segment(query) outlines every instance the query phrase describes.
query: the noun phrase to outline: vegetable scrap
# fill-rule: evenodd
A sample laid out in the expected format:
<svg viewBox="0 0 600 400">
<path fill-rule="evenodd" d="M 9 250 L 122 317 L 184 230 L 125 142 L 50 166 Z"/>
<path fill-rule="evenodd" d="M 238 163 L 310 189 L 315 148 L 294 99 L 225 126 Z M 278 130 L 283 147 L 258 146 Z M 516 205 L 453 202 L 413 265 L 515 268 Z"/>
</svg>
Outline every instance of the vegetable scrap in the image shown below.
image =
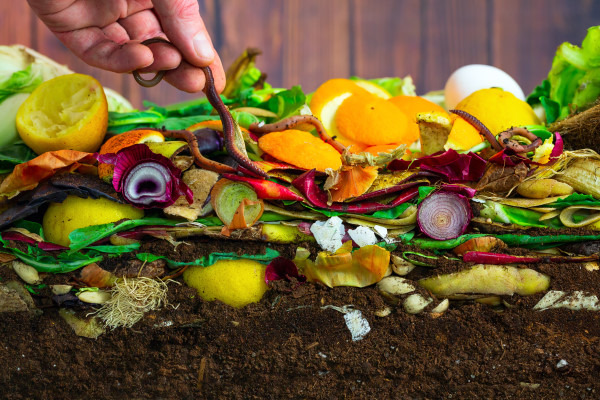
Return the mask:
<svg viewBox="0 0 600 400">
<path fill-rule="evenodd" d="M 146 101 L 144 110 L 136 110 L 124 103 L 107 111 L 109 137 L 90 152 L 58 148 L 38 155 L 19 140 L 20 130 L 0 148 L 0 169 L 6 172 L 1 184 L 0 237 L 2 259 L 28 285 L 42 285 L 45 274 L 61 275 L 68 300 L 54 302 L 63 308 L 86 302 L 97 305 L 96 319 L 109 328 L 131 327 L 149 311 L 166 305 L 168 287 L 177 279 L 196 289 L 204 301 L 218 300 L 238 308 L 259 301 L 270 288 L 292 293 L 310 281 L 330 287 L 375 285 L 388 305 L 376 314 L 384 318 L 394 310 L 436 316 L 465 301 L 477 300 L 501 309 L 500 297 L 546 294 L 535 309 L 563 308 L 597 310 L 597 287 L 581 293 L 555 286 L 558 277 L 543 267 L 550 264 L 567 268 L 597 265 L 600 231 L 600 156 L 597 148 L 578 147 L 574 127 L 597 122 L 598 82 L 590 80 L 600 27 L 591 27 L 581 46 L 561 44 L 547 79 L 525 100 L 516 82 L 504 88 L 487 87 L 463 94 L 459 81 L 452 81 L 452 109 L 447 109 L 438 95 L 418 96 L 411 78 L 333 79 L 323 83 L 314 93 L 304 93 L 300 87 L 273 88 L 253 63 L 260 52 L 248 49 L 230 68 L 226 90 L 219 97 L 208 68 L 206 97 L 163 107 Z M 0 81 L 5 90 L 0 101 L 33 92 L 50 76 L 33 71 L 43 66 L 36 61 Z M 183 249 L 201 251 L 207 243 L 234 244 L 237 252 L 214 252 L 188 257 Z M 81 333 L 96 338 L 103 330 L 101 326 L 85 331 L 69 312 L 63 315 Z M 345 311 L 349 326 L 362 318 L 358 312 Z M 2 51 L 17 54 L 30 50 L 19 47 L 2 47 Z M 127 265 L 113 266 L 114 257 L 127 261 Z M 260 243 L 261 251 L 250 250 L 248 243 Z M 55 66 L 58 75 L 70 73 Z M 591 274 L 598 268 L 582 268 Z"/>
</svg>

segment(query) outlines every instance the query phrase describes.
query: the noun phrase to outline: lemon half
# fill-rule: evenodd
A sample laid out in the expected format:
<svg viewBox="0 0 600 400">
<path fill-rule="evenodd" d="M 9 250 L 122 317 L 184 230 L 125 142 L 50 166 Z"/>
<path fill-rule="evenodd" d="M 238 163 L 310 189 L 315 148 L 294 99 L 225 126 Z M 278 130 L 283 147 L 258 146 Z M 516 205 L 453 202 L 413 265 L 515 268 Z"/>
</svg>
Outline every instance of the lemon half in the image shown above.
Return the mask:
<svg viewBox="0 0 600 400">
<path fill-rule="evenodd" d="M 105 137 L 108 121 L 108 107 L 106 97 L 102 87 L 98 81 L 91 76 L 80 74 L 69 74 L 54 78 L 43 83 L 35 89 L 18 110 L 16 118 L 17 129 L 23 141 L 38 154 L 50 151 L 68 149 L 89 152 L 97 151 Z"/>
</svg>

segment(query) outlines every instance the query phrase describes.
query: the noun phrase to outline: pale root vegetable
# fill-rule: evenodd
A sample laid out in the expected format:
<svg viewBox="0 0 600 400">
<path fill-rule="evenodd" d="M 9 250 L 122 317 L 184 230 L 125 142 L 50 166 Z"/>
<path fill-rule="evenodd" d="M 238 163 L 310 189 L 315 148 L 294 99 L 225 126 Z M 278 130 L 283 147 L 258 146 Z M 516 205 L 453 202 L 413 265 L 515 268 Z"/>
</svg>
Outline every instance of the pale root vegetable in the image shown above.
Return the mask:
<svg viewBox="0 0 600 400">
<path fill-rule="evenodd" d="M 25 282 L 31 285 L 39 285 L 42 281 L 37 270 L 31 266 L 20 261 L 16 260 L 12 262 L 12 267 L 16 274 Z"/>
<path fill-rule="evenodd" d="M 560 196 L 572 194 L 574 190 L 569 184 L 552 179 L 533 179 L 524 182 L 518 185 L 516 191 L 523 197 L 535 199 L 542 199 L 554 196 Z"/>
<path fill-rule="evenodd" d="M 99 291 L 86 291 L 80 292 L 77 296 L 82 302 L 94 304 L 101 304 L 105 303 L 112 297 L 110 292 L 98 290 Z"/>
<path fill-rule="evenodd" d="M 547 290 L 550 284 L 550 280 L 548 276 L 531 269 L 506 266 L 478 264 L 468 269 L 453 273 L 425 278 L 418 281 L 420 285 L 437 296 L 448 296 L 456 294 L 464 294 L 529 295 Z"/>
<path fill-rule="evenodd" d="M 195 288 L 200 296 L 207 301 L 218 300 L 233 307 L 241 308 L 251 303 L 255 303 L 261 300 L 268 287 L 265 281 L 265 274 L 266 266 L 253 260 L 220 260 L 208 267 L 198 266 L 193 266 L 184 271 L 183 278 L 188 286 Z"/>
<path fill-rule="evenodd" d="M 433 302 L 433 298 L 427 297 L 427 298 L 422 295 L 418 293 L 415 293 L 410 295 L 404 300 L 403 305 L 405 311 L 410 314 L 417 314 L 423 311 L 429 304 Z"/>
<path fill-rule="evenodd" d="M 402 276 L 406 275 L 412 271 L 416 266 L 413 264 L 407 261 L 403 258 L 392 254 L 391 257 L 392 265 L 392 269 L 395 274 Z"/>
</svg>

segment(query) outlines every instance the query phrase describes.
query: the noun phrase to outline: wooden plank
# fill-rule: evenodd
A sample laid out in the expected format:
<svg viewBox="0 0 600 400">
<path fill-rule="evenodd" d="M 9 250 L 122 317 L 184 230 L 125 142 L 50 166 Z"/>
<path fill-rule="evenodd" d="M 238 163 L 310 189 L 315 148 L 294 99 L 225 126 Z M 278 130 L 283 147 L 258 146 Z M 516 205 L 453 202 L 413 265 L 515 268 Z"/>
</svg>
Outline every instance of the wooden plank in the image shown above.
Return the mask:
<svg viewBox="0 0 600 400">
<path fill-rule="evenodd" d="M 4 45 L 21 44 L 31 46 L 31 20 L 35 18 L 26 1 L 2 1 L 0 4 L 0 44 Z"/>
<path fill-rule="evenodd" d="M 330 78 L 350 76 L 350 40 L 349 35 L 350 9 L 348 0 L 288 0 L 284 2 L 283 65 L 283 86 L 288 87 L 301 84 L 304 90 L 308 92 L 315 90 L 319 84 Z"/>
<path fill-rule="evenodd" d="M 494 0 L 493 7 L 494 11 L 493 26 L 493 64 L 504 70 L 516 79 L 526 94 L 530 93 L 533 88 L 546 78 L 551 66 L 556 49 L 561 43 L 566 41 L 580 45 L 589 27 L 596 25 L 600 22 L 600 2 L 592 0 L 573 1 L 569 0 L 529 0 L 524 7 L 521 0 Z"/>
<path fill-rule="evenodd" d="M 283 57 L 283 39 L 282 35 L 283 25 L 283 1 L 263 0 L 255 0 L 250 3 L 246 0 L 231 0 L 221 3 L 220 16 L 220 23 L 222 27 L 222 45 L 218 51 L 226 69 L 247 47 L 255 47 L 261 49 L 262 53 L 257 59 L 256 66 L 268 75 L 268 82 L 277 87 L 283 85 L 282 63 Z"/>
<path fill-rule="evenodd" d="M 489 43 L 489 31 L 487 22 L 488 8 L 488 3 L 480 0 L 423 0 L 422 20 L 424 35 L 421 39 L 421 66 L 415 78 L 417 85 L 418 93 L 424 93 L 431 90 L 443 89 L 447 79 L 454 70 L 466 64 L 478 63 L 485 64 L 489 63 L 490 58 Z"/>
<path fill-rule="evenodd" d="M 354 41 L 352 49 L 352 65 L 354 69 L 351 73 L 364 78 L 373 78 L 391 76 L 417 75 L 420 64 L 420 57 L 421 22 L 420 17 L 421 1 L 417 0 L 398 1 L 394 0 L 380 0 L 375 2 L 370 0 L 355 0 L 353 6 L 353 18 L 352 25 Z"/>
</svg>

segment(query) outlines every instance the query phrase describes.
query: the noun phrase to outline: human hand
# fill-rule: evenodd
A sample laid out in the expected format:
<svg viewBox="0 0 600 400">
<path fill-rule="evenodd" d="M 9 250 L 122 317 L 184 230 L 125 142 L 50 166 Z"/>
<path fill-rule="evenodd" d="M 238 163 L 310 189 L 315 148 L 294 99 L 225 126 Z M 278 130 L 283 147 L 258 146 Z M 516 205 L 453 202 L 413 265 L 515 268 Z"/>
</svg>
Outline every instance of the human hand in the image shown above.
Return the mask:
<svg viewBox="0 0 600 400">
<path fill-rule="evenodd" d="M 197 92 L 203 89 L 205 84 L 205 75 L 199 67 L 210 66 L 213 71 L 217 91 L 222 91 L 225 85 L 225 75 L 220 58 L 216 52 L 199 13 L 199 6 L 197 0 L 27 0 L 31 7 L 38 16 L 66 47 L 88 64 L 110 71 L 123 73 L 138 70 L 142 72 L 153 72 L 168 69 L 164 79 L 177 88 L 189 92 Z M 153 37 L 167 38 L 173 45 L 157 43 L 146 46 L 139 43 Z"/>
</svg>

